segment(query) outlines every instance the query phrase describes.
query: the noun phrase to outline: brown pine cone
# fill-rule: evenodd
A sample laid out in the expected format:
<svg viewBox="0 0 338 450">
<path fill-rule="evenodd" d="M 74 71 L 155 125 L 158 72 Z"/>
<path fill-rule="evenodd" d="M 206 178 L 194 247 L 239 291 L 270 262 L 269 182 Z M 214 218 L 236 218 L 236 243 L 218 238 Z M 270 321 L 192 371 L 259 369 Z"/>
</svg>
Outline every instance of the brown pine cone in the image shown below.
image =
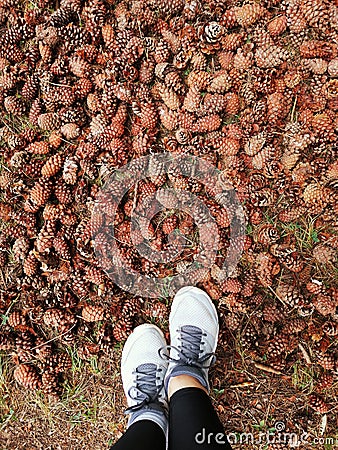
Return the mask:
<svg viewBox="0 0 338 450">
<path fill-rule="evenodd" d="M 272 304 L 268 304 L 264 306 L 263 311 L 263 317 L 265 321 L 272 322 L 272 323 L 281 321 L 285 317 L 283 313 L 276 305 Z"/>
<path fill-rule="evenodd" d="M 74 185 L 76 183 L 78 166 L 76 161 L 75 158 L 71 157 L 67 157 L 64 163 L 63 172 L 63 177 L 64 181 L 68 184 Z"/>
<path fill-rule="evenodd" d="M 225 324 L 229 330 L 230 330 L 234 332 L 238 331 L 240 328 L 241 323 L 241 319 L 239 315 L 235 314 L 230 314 L 226 316 L 225 320 Z"/>
<path fill-rule="evenodd" d="M 256 3 L 249 3 L 235 9 L 235 16 L 238 23 L 243 27 L 248 27 L 254 24 L 261 17 L 266 13 L 266 10 L 260 5 Z"/>
<path fill-rule="evenodd" d="M 12 250 L 14 254 L 16 261 L 25 260 L 27 253 L 28 255 L 29 247 L 29 242 L 27 238 L 23 236 L 16 239 L 13 245 Z"/>
<path fill-rule="evenodd" d="M 56 253 L 63 259 L 69 261 L 71 258 L 71 253 L 68 245 L 64 238 L 60 235 L 53 238 L 53 245 Z"/>
<path fill-rule="evenodd" d="M 142 126 L 150 130 L 155 129 L 156 127 L 158 116 L 157 109 L 154 104 L 150 103 L 141 103 L 140 108 L 140 119 Z"/>
<path fill-rule="evenodd" d="M 303 301 L 303 297 L 296 286 L 287 284 L 285 283 L 280 283 L 278 287 L 277 286 L 276 291 L 277 296 L 281 299 L 281 301 L 292 307 L 296 306 Z"/>
<path fill-rule="evenodd" d="M 45 325 L 55 328 L 57 328 L 61 327 L 65 325 L 69 326 L 68 325 L 73 322 L 74 319 L 72 314 L 60 309 L 55 308 L 51 308 L 51 309 L 46 310 L 43 316 L 43 318 Z"/>
<path fill-rule="evenodd" d="M 13 311 L 8 318 L 8 323 L 11 327 L 15 328 L 21 325 L 26 325 L 26 318 L 22 311 Z"/>
<path fill-rule="evenodd" d="M 69 67 L 71 71 L 75 76 L 83 78 L 88 78 L 91 72 L 91 68 L 90 64 L 86 62 L 86 61 L 79 57 L 71 57 L 69 60 Z"/>
<path fill-rule="evenodd" d="M 23 264 L 23 270 L 26 276 L 31 276 L 37 273 L 39 266 L 39 262 L 36 258 L 33 251 L 30 251 L 28 255 Z"/>
<path fill-rule="evenodd" d="M 295 334 L 300 332 L 304 330 L 306 326 L 306 321 L 302 319 L 298 318 L 294 318 L 296 319 L 290 319 L 287 324 L 283 327 L 282 332 L 285 334 Z"/>
<path fill-rule="evenodd" d="M 45 114 L 40 114 L 37 120 L 38 124 L 38 125 L 42 130 L 51 131 L 60 128 L 61 124 L 61 122 L 58 114 L 56 113 L 43 113 Z"/>
<path fill-rule="evenodd" d="M 284 353 L 288 351 L 290 347 L 290 337 L 284 334 L 280 334 L 275 336 L 273 340 L 269 344 L 267 352 L 268 352 L 269 356 L 273 357 L 277 357 L 278 356 L 282 353 Z"/>
<path fill-rule="evenodd" d="M 328 335 L 329 336 L 337 336 L 338 334 L 338 322 L 330 321 L 326 321 L 322 328 L 324 333 Z"/>
<path fill-rule="evenodd" d="M 143 301 L 141 298 L 137 297 L 136 298 L 126 299 L 124 302 L 122 309 L 121 316 L 125 318 L 130 319 L 138 315 L 140 315 L 142 307 Z"/>
<path fill-rule="evenodd" d="M 82 318 L 87 322 L 93 322 L 100 321 L 105 319 L 106 315 L 104 308 L 101 307 L 96 305 L 92 305 L 86 304 L 88 305 L 85 305 L 82 311 Z"/>
<path fill-rule="evenodd" d="M 281 34 L 286 30 L 287 24 L 287 19 L 285 15 L 280 15 L 282 16 L 277 16 L 272 20 L 268 23 L 267 28 L 271 36 L 277 36 Z"/>
<path fill-rule="evenodd" d="M 159 301 L 155 301 L 157 302 L 147 304 L 145 310 L 145 314 L 149 317 L 150 317 L 161 320 L 165 319 L 168 315 L 168 311 L 167 306 Z"/>
<path fill-rule="evenodd" d="M 279 268 L 274 257 L 270 254 L 266 252 L 261 252 L 256 256 L 255 265 L 255 273 L 261 284 L 265 287 L 271 286 L 273 281 L 273 277 L 279 272 Z"/>
<path fill-rule="evenodd" d="M 306 284 L 306 289 L 312 294 L 318 295 L 319 294 L 324 294 L 326 290 L 325 285 L 321 282 L 317 280 L 312 280 Z"/>
<path fill-rule="evenodd" d="M 49 145 L 47 142 L 43 141 L 37 141 L 39 142 L 34 142 L 28 145 L 26 148 L 27 151 L 32 153 L 35 154 L 43 155 L 49 153 L 50 149 Z"/>
<path fill-rule="evenodd" d="M 30 360 L 31 360 L 32 356 L 30 352 L 31 352 L 31 350 L 34 345 L 34 339 L 32 335 L 27 331 L 23 331 L 22 333 L 18 334 L 15 340 L 16 352 L 20 361 L 22 362 L 26 362 Z"/>
<path fill-rule="evenodd" d="M 25 114 L 26 108 L 24 103 L 21 98 L 19 98 L 14 95 L 13 96 L 9 96 L 5 98 L 3 103 L 5 108 L 7 112 L 16 116 L 20 116 L 24 114 Z"/>
<path fill-rule="evenodd" d="M 329 408 L 328 404 L 319 396 L 316 394 L 311 394 L 308 398 L 308 403 L 311 408 L 315 411 L 320 413 L 323 414 L 327 413 Z"/>
<path fill-rule="evenodd" d="M 58 384 L 58 375 L 52 371 L 46 371 L 42 373 L 41 380 L 41 389 L 44 394 L 49 395 L 56 397 L 58 397 L 60 393 L 60 388 Z"/>
<path fill-rule="evenodd" d="M 276 242 L 280 237 L 280 235 L 277 229 L 273 226 L 269 224 L 264 224 L 258 228 L 255 234 L 255 240 L 260 243 L 266 246 L 270 245 Z"/>
<path fill-rule="evenodd" d="M 103 283 L 105 277 L 103 272 L 102 269 L 100 269 L 94 266 L 87 266 L 85 270 L 86 274 L 85 275 L 85 279 L 90 282 L 95 283 L 93 284 L 99 285 Z"/>
<path fill-rule="evenodd" d="M 47 201 L 52 191 L 52 185 L 50 181 L 46 178 L 41 178 L 39 182 L 36 182 L 30 192 L 30 197 L 29 197 L 32 203 L 37 206 L 41 206 L 45 204 Z"/>
<path fill-rule="evenodd" d="M 178 217 L 174 215 L 167 217 L 163 220 L 162 225 L 162 231 L 166 234 L 168 235 L 173 232 L 178 226 Z"/>
<path fill-rule="evenodd" d="M 38 235 L 35 243 L 37 251 L 40 253 L 44 253 L 45 252 L 53 246 L 53 240 L 55 236 L 56 232 L 56 223 L 53 221 L 45 221 L 44 225 L 41 229 Z"/>
<path fill-rule="evenodd" d="M 322 244 L 317 244 L 313 249 L 313 256 L 318 263 L 323 264 L 334 263 L 336 259 L 337 255 L 337 254 L 336 250 L 326 245 Z"/>
<path fill-rule="evenodd" d="M 325 316 L 335 313 L 337 305 L 337 301 L 329 296 L 329 295 L 322 294 L 318 294 L 313 300 L 313 304 L 317 311 L 321 314 Z"/>
<path fill-rule="evenodd" d="M 322 391 L 331 387 L 333 383 L 334 379 L 333 375 L 330 373 L 326 373 L 328 372 L 324 373 L 320 376 L 315 384 L 315 388 L 317 392 L 321 393 Z"/>
<path fill-rule="evenodd" d="M 258 48 L 255 53 L 255 57 L 256 61 L 258 67 L 263 68 L 271 68 L 279 66 L 284 60 L 288 59 L 289 55 L 288 51 L 287 51 L 281 47 L 274 45 L 267 45 Z"/>
<path fill-rule="evenodd" d="M 60 129 L 60 130 L 62 134 L 65 138 L 67 140 L 71 140 L 75 139 L 80 136 L 81 131 L 80 127 L 75 123 L 71 122 L 63 125 Z"/>
<path fill-rule="evenodd" d="M 131 333 L 132 331 L 132 323 L 129 319 L 125 319 L 121 318 L 123 319 L 118 320 L 114 326 L 113 331 L 113 335 L 115 339 L 119 342 L 125 341 Z"/>
<path fill-rule="evenodd" d="M 242 285 L 240 281 L 236 278 L 229 278 L 222 282 L 221 284 L 221 288 L 224 293 L 232 293 L 237 294 L 241 292 L 242 290 Z"/>
<path fill-rule="evenodd" d="M 36 370 L 33 366 L 25 364 L 19 364 L 14 371 L 14 379 L 19 383 L 25 387 L 25 388 L 35 390 L 41 388 L 41 378 L 38 374 Z"/>
<path fill-rule="evenodd" d="M 179 109 L 180 105 L 180 99 L 179 97 L 173 89 L 170 89 L 163 84 L 161 83 L 159 86 L 159 93 L 165 105 L 171 110 L 175 110 Z"/>
<path fill-rule="evenodd" d="M 333 355 L 329 353 L 323 353 L 319 351 L 316 351 L 315 354 L 317 363 L 325 369 L 327 370 L 331 370 L 335 368 L 335 365 L 336 361 L 334 355 Z"/>
<path fill-rule="evenodd" d="M 61 204 L 66 204 L 71 202 L 73 198 L 72 193 L 71 187 L 65 183 L 63 179 L 61 179 L 61 178 L 57 180 L 55 188 L 55 195 Z"/>
<path fill-rule="evenodd" d="M 61 155 L 59 154 L 55 154 L 48 159 L 44 165 L 41 170 L 41 174 L 45 177 L 48 178 L 54 176 L 61 168 L 63 163 L 63 159 Z"/>
</svg>

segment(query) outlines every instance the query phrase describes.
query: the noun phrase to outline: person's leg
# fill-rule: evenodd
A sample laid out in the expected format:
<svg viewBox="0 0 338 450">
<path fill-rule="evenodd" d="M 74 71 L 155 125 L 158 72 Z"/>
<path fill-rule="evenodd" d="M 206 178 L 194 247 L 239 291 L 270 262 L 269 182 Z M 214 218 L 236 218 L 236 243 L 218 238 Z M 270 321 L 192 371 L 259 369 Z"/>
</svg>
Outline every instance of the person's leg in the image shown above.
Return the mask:
<svg viewBox="0 0 338 450">
<path fill-rule="evenodd" d="M 176 450 L 204 450 L 231 449 L 226 439 L 223 427 L 213 407 L 208 394 L 209 390 L 208 369 L 214 361 L 219 329 L 217 311 L 210 298 L 204 291 L 194 287 L 186 287 L 178 291 L 172 304 L 169 322 L 171 345 L 166 348 L 170 348 L 169 364 L 165 378 L 165 386 L 169 401 L 169 449 Z"/>
<path fill-rule="evenodd" d="M 132 424 L 118 441 L 111 448 L 111 450 L 130 450 L 134 449 L 143 450 L 165 450 L 166 446 L 166 437 L 161 427 L 155 422 L 148 420 L 139 420 Z"/>
<path fill-rule="evenodd" d="M 181 449 L 190 450 L 211 450 L 232 449 L 227 441 L 223 426 L 219 419 L 208 395 L 205 390 L 197 387 L 187 387 L 178 390 L 171 396 L 169 406 L 169 449 L 177 450 Z"/>
<path fill-rule="evenodd" d="M 128 408 L 125 413 L 130 414 L 127 432 L 110 449 L 115 450 L 131 450 L 135 448 L 142 450 L 147 450 L 151 448 L 157 450 L 165 450 L 168 424 L 167 415 L 168 406 L 164 386 L 164 378 L 168 364 L 159 356 L 159 351 L 166 343 L 162 332 L 155 325 L 145 324 L 136 328 L 128 338 L 123 349 L 121 363 L 121 373 L 124 391 L 127 398 Z"/>
</svg>

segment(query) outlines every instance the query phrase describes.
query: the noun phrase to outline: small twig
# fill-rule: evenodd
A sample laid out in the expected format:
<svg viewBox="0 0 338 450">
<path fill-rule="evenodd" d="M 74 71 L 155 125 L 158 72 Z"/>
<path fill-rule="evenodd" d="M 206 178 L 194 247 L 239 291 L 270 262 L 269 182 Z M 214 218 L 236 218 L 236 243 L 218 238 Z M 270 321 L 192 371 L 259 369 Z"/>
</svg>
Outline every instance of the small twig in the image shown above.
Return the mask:
<svg viewBox="0 0 338 450">
<path fill-rule="evenodd" d="M 312 363 L 311 359 L 308 353 L 305 349 L 301 343 L 299 343 L 298 346 L 302 353 L 304 358 L 307 363 L 307 364 L 311 365 Z"/>
<path fill-rule="evenodd" d="M 256 368 L 260 369 L 269 373 L 272 373 L 278 375 L 283 375 L 283 373 L 269 366 L 267 366 L 257 362 L 255 362 L 254 365 Z"/>
<path fill-rule="evenodd" d="M 235 388 L 246 387 L 251 386 L 255 384 L 254 382 L 243 382 L 243 383 L 232 385 L 230 385 L 231 388 Z"/>
<path fill-rule="evenodd" d="M 286 307 L 288 306 L 277 294 L 272 288 L 271 286 L 268 286 L 270 290 L 282 304 Z"/>
<path fill-rule="evenodd" d="M 76 323 L 74 324 L 73 324 L 71 328 L 68 329 L 68 330 L 61 334 L 51 339 L 36 346 L 31 349 L 32 350 L 34 350 L 43 346 L 53 341 L 54 341 L 67 334 L 75 327 Z"/>
</svg>

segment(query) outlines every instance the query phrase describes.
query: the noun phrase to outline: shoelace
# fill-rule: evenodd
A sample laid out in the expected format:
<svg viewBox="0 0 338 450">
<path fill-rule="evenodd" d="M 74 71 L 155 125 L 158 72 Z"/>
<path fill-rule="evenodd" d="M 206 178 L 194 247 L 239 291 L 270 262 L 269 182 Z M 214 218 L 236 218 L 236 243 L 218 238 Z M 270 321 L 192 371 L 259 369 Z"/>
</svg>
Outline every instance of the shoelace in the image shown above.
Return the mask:
<svg viewBox="0 0 338 450">
<path fill-rule="evenodd" d="M 213 365 L 216 359 L 214 352 L 206 353 L 199 358 L 201 342 L 203 344 L 202 338 L 207 336 L 207 334 L 202 332 L 202 330 L 193 326 L 184 326 L 177 330 L 176 331 L 180 334 L 178 338 L 182 343 L 178 347 L 170 345 L 164 347 L 159 350 L 159 354 L 162 359 L 165 359 L 179 363 L 183 363 L 192 367 L 201 368 L 208 368 Z M 178 355 L 178 359 L 169 356 L 169 350 L 174 349 Z M 203 364 L 211 357 L 211 361 L 209 365 Z M 163 352 L 167 349 L 168 354 Z"/>
<path fill-rule="evenodd" d="M 159 386 L 156 381 L 160 379 L 158 373 L 162 372 L 162 368 L 158 368 L 153 364 L 145 364 L 138 367 L 133 371 L 133 375 L 136 375 L 134 382 L 134 385 L 129 388 L 128 393 L 129 397 L 136 401 L 141 401 L 138 403 L 125 409 L 125 414 L 129 414 L 138 410 L 147 405 L 151 405 L 153 409 L 161 409 L 162 407 L 159 399 L 159 393 L 163 386 L 163 381 Z"/>
</svg>

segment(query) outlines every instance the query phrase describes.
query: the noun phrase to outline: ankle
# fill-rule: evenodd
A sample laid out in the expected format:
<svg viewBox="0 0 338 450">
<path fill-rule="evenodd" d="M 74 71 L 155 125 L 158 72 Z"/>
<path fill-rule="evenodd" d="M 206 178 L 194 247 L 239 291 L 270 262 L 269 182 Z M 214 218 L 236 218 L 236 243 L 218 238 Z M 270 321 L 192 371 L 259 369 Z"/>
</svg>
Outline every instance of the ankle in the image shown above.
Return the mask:
<svg viewBox="0 0 338 450">
<path fill-rule="evenodd" d="M 184 374 L 185 375 L 180 375 L 174 376 L 169 380 L 168 389 L 168 396 L 169 400 L 170 398 L 176 391 L 189 387 L 193 387 L 201 389 L 207 393 L 208 395 L 208 392 L 206 388 L 195 378 L 193 376 Z"/>
</svg>

